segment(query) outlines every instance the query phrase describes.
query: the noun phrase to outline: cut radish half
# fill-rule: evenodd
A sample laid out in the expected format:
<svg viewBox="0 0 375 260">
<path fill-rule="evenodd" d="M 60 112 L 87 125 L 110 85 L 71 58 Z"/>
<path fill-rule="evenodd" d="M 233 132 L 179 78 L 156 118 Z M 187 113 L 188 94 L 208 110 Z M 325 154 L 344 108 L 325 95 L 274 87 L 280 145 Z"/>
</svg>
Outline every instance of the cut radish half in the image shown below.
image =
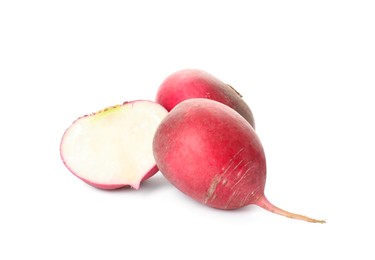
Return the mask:
<svg viewBox="0 0 375 260">
<path fill-rule="evenodd" d="M 138 189 L 142 181 L 147 179 L 155 174 L 158 170 L 154 160 L 152 149 L 152 142 L 156 129 L 161 121 L 168 113 L 162 106 L 152 101 L 138 100 L 107 108 L 95 113 L 78 118 L 65 132 L 61 141 L 60 148 L 60 155 L 66 167 L 75 175 L 87 183 L 95 187 L 103 189 L 115 189 L 128 186 Z"/>
</svg>

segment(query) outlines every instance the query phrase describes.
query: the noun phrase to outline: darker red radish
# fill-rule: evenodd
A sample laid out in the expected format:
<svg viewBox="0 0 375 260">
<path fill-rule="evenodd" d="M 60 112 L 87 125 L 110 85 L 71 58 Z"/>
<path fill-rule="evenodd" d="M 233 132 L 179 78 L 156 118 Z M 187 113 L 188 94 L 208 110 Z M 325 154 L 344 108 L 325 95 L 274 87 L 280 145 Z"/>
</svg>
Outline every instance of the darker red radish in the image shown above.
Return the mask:
<svg viewBox="0 0 375 260">
<path fill-rule="evenodd" d="M 313 222 L 325 223 L 323 221 L 288 212 L 275 206 L 268 201 L 264 194 L 266 178 L 266 160 L 262 145 L 254 130 L 247 121 L 232 109 L 218 102 L 207 99 L 198 98 L 184 101 L 177 105 L 162 121 L 156 131 L 153 142 L 153 152 L 157 166 L 166 178 L 176 187 L 184 193 L 196 200 L 211 207 L 222 209 L 236 209 L 251 204 L 255 204 L 271 212 L 292 218 Z"/>
<path fill-rule="evenodd" d="M 167 77 L 160 86 L 157 92 L 156 101 L 165 107 L 169 111 L 175 107 L 179 103 L 187 99 L 194 98 L 205 98 L 214 100 L 222 103 L 234 109 L 240 114 L 255 128 L 255 124 L 253 114 L 249 107 L 242 98 L 242 97 L 234 88 L 208 73 L 204 71 L 196 69 L 185 69 L 176 72 Z"/>
<path fill-rule="evenodd" d="M 158 170 L 155 163 L 152 151 L 152 142 L 156 128 L 168 112 L 160 104 L 150 101 L 139 101 L 125 102 L 124 104 L 106 108 L 96 113 L 77 119 L 65 132 L 61 141 L 60 148 L 61 157 L 66 167 L 76 176 L 87 183 L 95 187 L 103 189 L 115 189 L 128 186 L 138 189 L 142 181 L 147 179 L 154 175 Z"/>
</svg>

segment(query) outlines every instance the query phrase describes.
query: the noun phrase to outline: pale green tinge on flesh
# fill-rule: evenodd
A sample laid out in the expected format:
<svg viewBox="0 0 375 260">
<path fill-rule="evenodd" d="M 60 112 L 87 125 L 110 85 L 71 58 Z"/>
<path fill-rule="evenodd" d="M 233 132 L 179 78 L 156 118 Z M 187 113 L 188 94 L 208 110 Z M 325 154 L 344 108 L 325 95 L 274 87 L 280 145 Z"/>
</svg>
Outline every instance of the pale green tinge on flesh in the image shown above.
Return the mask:
<svg viewBox="0 0 375 260">
<path fill-rule="evenodd" d="M 61 148 L 65 163 L 70 170 L 78 176 L 91 182 L 107 185 L 118 184 L 127 184 L 137 188 L 144 175 L 155 165 L 152 149 L 152 142 L 154 134 L 160 122 L 167 114 L 166 110 L 157 104 L 146 101 L 135 101 L 137 102 L 127 103 L 121 106 L 114 106 L 89 116 L 78 119 L 65 133 Z"/>
</svg>

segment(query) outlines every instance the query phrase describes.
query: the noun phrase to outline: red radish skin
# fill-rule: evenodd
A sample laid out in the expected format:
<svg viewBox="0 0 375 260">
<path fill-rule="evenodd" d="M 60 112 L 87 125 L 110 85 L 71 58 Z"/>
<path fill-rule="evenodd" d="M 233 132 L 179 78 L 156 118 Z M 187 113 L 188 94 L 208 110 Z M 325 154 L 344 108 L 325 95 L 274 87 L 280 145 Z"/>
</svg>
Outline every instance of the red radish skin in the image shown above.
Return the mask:
<svg viewBox="0 0 375 260">
<path fill-rule="evenodd" d="M 60 152 L 61 158 L 65 166 L 77 177 L 91 186 L 102 189 L 110 190 L 130 186 L 135 189 L 139 188 L 141 182 L 153 176 L 158 170 L 153 157 L 152 148 L 152 141 L 157 127 L 163 118 L 168 114 L 167 110 L 157 103 L 145 100 L 137 100 L 106 108 L 98 112 L 78 118 L 67 129 L 64 133 L 60 145 Z"/>
<path fill-rule="evenodd" d="M 156 174 L 159 170 L 157 166 L 156 165 L 152 167 L 140 181 L 138 185 L 133 185 L 127 184 L 121 183 L 123 184 L 105 184 L 91 181 L 87 179 L 81 177 L 71 169 L 63 159 L 64 164 L 73 174 L 84 182 L 96 188 L 106 190 L 113 190 L 123 188 L 127 186 L 132 186 L 132 188 L 137 189 L 135 190 L 139 189 L 141 183 Z"/>
<path fill-rule="evenodd" d="M 266 178 L 266 161 L 264 151 L 260 140 L 254 130 L 247 121 L 232 109 L 218 102 L 212 100 L 199 98 L 186 100 L 177 105 L 162 121 L 156 131 L 153 142 L 153 149 L 155 160 L 161 172 L 171 183 L 185 194 L 202 203 L 211 207 L 221 209 L 237 209 L 251 204 L 255 204 L 271 212 L 291 218 L 312 222 L 325 223 L 323 221 L 288 212 L 273 205 L 268 201 L 264 194 Z"/>
<path fill-rule="evenodd" d="M 196 69 L 185 69 L 176 72 L 167 77 L 162 83 L 157 91 L 156 102 L 164 106 L 169 111 L 173 109 L 178 104 L 186 99 L 197 98 L 205 98 L 214 100 L 222 103 L 230 107 L 235 110 L 240 114 L 255 128 L 255 121 L 252 112 L 240 94 L 234 88 L 208 73 L 204 71 Z"/>
</svg>

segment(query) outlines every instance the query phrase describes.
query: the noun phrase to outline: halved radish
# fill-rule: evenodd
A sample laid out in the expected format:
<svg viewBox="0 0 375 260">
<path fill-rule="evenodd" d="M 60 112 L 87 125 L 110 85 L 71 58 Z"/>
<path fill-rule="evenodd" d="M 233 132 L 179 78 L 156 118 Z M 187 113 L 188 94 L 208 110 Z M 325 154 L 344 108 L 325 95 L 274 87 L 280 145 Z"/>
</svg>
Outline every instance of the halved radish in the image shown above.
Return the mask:
<svg viewBox="0 0 375 260">
<path fill-rule="evenodd" d="M 152 140 L 157 127 L 161 121 L 168 113 L 162 106 L 152 101 L 138 100 L 106 108 L 98 112 L 78 118 L 65 132 L 61 141 L 60 148 L 60 155 L 66 167 L 76 176 L 92 186 L 103 189 L 115 189 L 128 186 L 138 189 L 142 181 L 147 179 L 156 173 L 158 170 L 153 157 L 152 148 Z"/>
</svg>

